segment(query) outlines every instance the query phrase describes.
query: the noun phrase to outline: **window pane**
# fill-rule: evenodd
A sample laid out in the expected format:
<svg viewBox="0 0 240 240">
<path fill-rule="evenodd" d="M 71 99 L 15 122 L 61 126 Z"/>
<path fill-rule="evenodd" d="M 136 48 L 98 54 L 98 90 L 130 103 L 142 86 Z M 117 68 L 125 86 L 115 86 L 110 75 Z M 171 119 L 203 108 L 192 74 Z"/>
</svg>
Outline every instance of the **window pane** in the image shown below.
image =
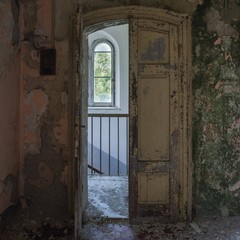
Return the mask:
<svg viewBox="0 0 240 240">
<path fill-rule="evenodd" d="M 94 58 L 94 76 L 97 77 L 110 77 L 111 75 L 111 53 L 95 53 Z"/>
<path fill-rule="evenodd" d="M 111 103 L 112 99 L 111 92 L 111 78 L 94 78 L 94 102 L 97 103 Z"/>
<path fill-rule="evenodd" d="M 111 47 L 106 43 L 101 43 L 97 45 L 94 50 L 96 52 L 100 51 L 104 51 L 111 52 Z"/>
</svg>

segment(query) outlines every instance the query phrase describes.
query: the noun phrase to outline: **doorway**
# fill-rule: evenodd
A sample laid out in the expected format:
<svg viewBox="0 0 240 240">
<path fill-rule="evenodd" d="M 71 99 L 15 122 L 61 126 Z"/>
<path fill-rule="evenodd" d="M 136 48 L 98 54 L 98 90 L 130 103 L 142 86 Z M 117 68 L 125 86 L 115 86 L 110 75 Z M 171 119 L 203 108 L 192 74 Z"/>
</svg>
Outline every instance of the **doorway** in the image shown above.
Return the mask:
<svg viewBox="0 0 240 240">
<path fill-rule="evenodd" d="M 191 219 L 191 186 L 192 182 L 191 175 L 191 44 L 191 20 L 188 15 L 175 13 L 159 9 L 133 6 L 95 10 L 85 14 L 81 17 L 82 27 L 79 38 L 83 41 L 81 45 L 80 72 L 80 109 L 87 101 L 85 88 L 87 63 L 84 61 L 88 47 L 84 42 L 86 38 L 86 32 L 90 33 L 107 27 L 119 25 L 128 22 L 129 26 L 129 148 L 129 219 L 131 223 L 143 221 L 148 222 L 152 220 L 165 222 Z M 84 174 L 88 171 L 81 172 L 85 168 L 87 159 L 85 153 L 87 146 L 85 131 L 88 117 L 85 110 L 80 114 L 80 140 L 81 145 L 78 162 L 80 171 L 79 178 L 77 182 L 79 188 L 75 203 L 76 207 L 76 235 L 80 235 L 81 217 L 85 207 L 86 185 L 87 181 Z M 108 98 L 107 104 L 113 104 L 112 98 Z"/>
<path fill-rule="evenodd" d="M 129 161 L 128 142 L 129 136 L 128 125 L 129 119 L 128 110 L 129 106 L 128 87 L 129 66 L 128 62 L 129 56 L 129 51 L 128 47 L 129 35 L 128 24 L 124 24 L 100 29 L 89 34 L 87 38 L 89 51 L 88 70 L 88 168 L 88 206 L 86 213 L 89 218 L 128 218 L 128 171 Z"/>
</svg>

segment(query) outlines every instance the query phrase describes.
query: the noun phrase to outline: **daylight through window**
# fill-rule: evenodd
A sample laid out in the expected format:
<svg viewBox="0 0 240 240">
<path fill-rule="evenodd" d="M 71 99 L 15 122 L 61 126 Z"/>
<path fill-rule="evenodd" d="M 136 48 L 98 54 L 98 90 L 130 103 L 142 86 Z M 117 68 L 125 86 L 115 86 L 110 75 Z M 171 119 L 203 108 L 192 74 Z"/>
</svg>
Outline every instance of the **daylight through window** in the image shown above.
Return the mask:
<svg viewBox="0 0 240 240">
<path fill-rule="evenodd" d="M 112 44 L 107 40 L 96 40 L 92 45 L 92 60 L 91 69 L 90 100 L 90 106 L 95 106 L 104 107 L 111 106 L 111 107 L 115 105 L 115 92 L 114 63 L 114 49 Z"/>
</svg>

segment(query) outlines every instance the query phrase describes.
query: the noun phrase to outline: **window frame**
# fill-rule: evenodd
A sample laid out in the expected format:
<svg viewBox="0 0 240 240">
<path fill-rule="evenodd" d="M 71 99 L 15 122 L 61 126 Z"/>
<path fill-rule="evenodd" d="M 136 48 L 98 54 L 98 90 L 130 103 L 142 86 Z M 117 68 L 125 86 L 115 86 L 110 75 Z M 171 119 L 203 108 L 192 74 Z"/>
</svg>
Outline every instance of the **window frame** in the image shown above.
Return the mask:
<svg viewBox="0 0 240 240">
<path fill-rule="evenodd" d="M 90 53 L 90 57 L 89 76 L 90 81 L 89 82 L 89 99 L 88 103 L 89 107 L 115 107 L 115 97 L 116 88 L 115 90 L 116 85 L 116 81 L 115 70 L 116 72 L 115 65 L 115 49 L 113 44 L 108 39 L 102 38 L 100 39 L 96 39 L 91 45 Z M 94 72 L 95 60 L 94 62 L 95 52 L 96 54 L 95 49 L 100 43 L 104 43 L 108 45 L 111 49 L 111 102 L 94 102 L 94 85 L 95 79 Z"/>
</svg>

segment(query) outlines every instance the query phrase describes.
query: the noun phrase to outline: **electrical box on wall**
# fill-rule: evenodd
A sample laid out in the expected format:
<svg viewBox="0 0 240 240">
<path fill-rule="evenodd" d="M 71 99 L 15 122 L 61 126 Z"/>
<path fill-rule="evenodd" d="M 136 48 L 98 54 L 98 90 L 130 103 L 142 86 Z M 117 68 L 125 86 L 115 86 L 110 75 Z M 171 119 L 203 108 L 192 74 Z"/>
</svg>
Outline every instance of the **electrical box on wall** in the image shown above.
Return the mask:
<svg viewBox="0 0 240 240">
<path fill-rule="evenodd" d="M 56 49 L 40 49 L 40 75 L 55 75 L 56 73 Z"/>
</svg>

